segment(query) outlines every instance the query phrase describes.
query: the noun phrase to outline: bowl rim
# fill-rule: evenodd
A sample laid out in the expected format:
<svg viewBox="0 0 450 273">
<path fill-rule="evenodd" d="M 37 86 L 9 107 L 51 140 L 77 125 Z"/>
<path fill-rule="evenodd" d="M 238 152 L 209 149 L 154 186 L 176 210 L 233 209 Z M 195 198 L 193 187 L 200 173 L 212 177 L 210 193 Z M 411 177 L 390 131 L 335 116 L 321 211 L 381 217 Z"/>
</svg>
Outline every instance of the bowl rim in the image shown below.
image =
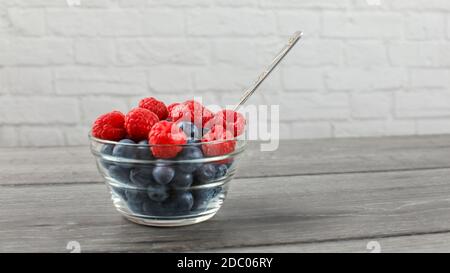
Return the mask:
<svg viewBox="0 0 450 273">
<path fill-rule="evenodd" d="M 128 164 L 132 164 L 136 163 L 141 164 L 148 164 L 171 163 L 209 163 L 228 159 L 236 156 L 242 153 L 245 149 L 247 145 L 247 141 L 244 137 L 244 139 L 235 138 L 227 140 L 222 140 L 209 142 L 205 142 L 182 144 L 159 144 L 155 145 L 149 144 L 144 144 L 122 143 L 115 141 L 105 140 L 94 137 L 89 133 L 89 137 L 91 141 L 91 151 L 94 156 L 102 158 L 104 160 L 111 162 Z M 149 148 L 154 147 L 169 147 L 173 146 L 184 147 L 196 147 L 201 148 L 201 145 L 213 145 L 223 143 L 230 142 L 234 140 L 237 144 L 235 150 L 232 152 L 227 154 L 207 157 L 196 159 L 188 159 L 170 158 L 164 159 L 160 158 L 150 159 L 141 159 L 120 157 L 109 155 L 104 154 L 94 148 L 95 143 L 114 145 L 121 145 L 133 147 L 145 147 Z"/>
<path fill-rule="evenodd" d="M 234 137 L 235 138 L 223 140 L 219 140 L 204 142 L 195 142 L 183 144 L 150 144 L 128 143 L 122 143 L 118 141 L 106 140 L 98 138 L 93 136 L 91 132 L 90 133 L 89 131 L 88 136 L 91 141 L 92 142 L 96 142 L 104 144 L 122 145 L 126 146 L 139 147 L 171 147 L 175 146 L 180 147 L 197 146 L 206 145 L 212 145 L 225 143 L 232 142 L 237 142 L 244 143 L 245 146 L 247 142 L 248 141 L 244 138 Z"/>
</svg>

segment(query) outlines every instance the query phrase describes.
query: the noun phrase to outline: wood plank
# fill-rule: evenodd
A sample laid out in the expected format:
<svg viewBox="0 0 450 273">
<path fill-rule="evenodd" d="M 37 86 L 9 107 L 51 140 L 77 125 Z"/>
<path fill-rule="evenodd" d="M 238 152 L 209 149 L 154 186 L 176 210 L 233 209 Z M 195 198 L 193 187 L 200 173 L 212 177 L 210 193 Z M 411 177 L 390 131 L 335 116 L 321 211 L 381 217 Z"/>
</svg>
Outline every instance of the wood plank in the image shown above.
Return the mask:
<svg viewBox="0 0 450 273">
<path fill-rule="evenodd" d="M 259 152 L 259 143 L 252 142 L 244 155 L 239 168 L 238 177 L 244 178 L 297 175 L 396 170 L 403 170 L 437 168 L 450 168 L 450 163 L 448 159 L 450 152 L 450 134 L 440 136 L 371 138 L 357 139 L 313 140 L 294 140 L 282 141 L 278 150 L 274 152 Z M 24 184 L 73 183 L 101 183 L 102 179 L 98 173 L 88 147 L 55 147 L 51 148 L 6 148 L 0 149 L 0 185 Z"/>
<path fill-rule="evenodd" d="M 143 227 L 128 222 L 114 211 L 104 185 L 70 185 L 4 186 L 0 192 L 0 251 L 65 251 L 67 241 L 76 240 L 80 242 L 84 251 L 196 251 L 212 249 L 250 247 L 262 245 L 299 244 L 344 240 L 352 240 L 443 232 L 450 232 L 450 169 L 377 173 L 364 173 L 242 179 L 232 181 L 231 191 L 221 211 L 210 221 L 193 226 L 168 229 Z"/>
<path fill-rule="evenodd" d="M 450 253 L 450 233 L 440 233 L 438 234 L 431 234 L 407 236 L 402 236 L 383 238 L 369 238 L 362 240 L 351 240 L 324 242 L 301 244 L 290 244 L 250 247 L 217 249 L 209 252 L 224 253 L 283 253 L 287 252 L 300 253 Z M 378 244 L 379 248 L 374 248 L 374 243 Z M 371 252 L 378 250 L 380 252 Z"/>
</svg>

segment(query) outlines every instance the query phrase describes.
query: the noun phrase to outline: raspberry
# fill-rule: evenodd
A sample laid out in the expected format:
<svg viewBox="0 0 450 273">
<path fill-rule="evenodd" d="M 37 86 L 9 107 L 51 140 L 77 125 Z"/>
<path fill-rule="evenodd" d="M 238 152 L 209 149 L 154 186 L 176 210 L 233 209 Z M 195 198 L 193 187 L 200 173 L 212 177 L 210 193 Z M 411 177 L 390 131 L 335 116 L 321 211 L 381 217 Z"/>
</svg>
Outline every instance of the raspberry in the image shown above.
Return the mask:
<svg viewBox="0 0 450 273">
<path fill-rule="evenodd" d="M 174 107 L 180 104 L 181 103 L 173 103 L 167 106 L 167 108 L 169 114 L 172 110 L 173 108 Z"/>
<path fill-rule="evenodd" d="M 152 128 L 148 136 L 149 140 L 149 144 L 158 146 L 152 146 L 151 148 L 153 155 L 157 158 L 161 158 L 166 159 L 175 157 L 182 149 L 180 145 L 187 144 L 187 138 L 183 131 L 173 122 L 165 121 L 158 121 Z"/>
<path fill-rule="evenodd" d="M 92 135 L 97 138 L 114 141 L 118 141 L 124 138 L 126 134 L 126 131 L 124 125 L 124 121 L 125 117 L 121 112 L 117 111 L 113 111 L 102 115 L 97 118 L 93 124 L 92 129 Z"/>
<path fill-rule="evenodd" d="M 233 152 L 235 148 L 236 142 L 232 133 L 226 130 L 224 130 L 223 126 L 219 125 L 215 125 L 215 126 L 211 128 L 209 132 L 203 136 L 202 141 L 205 144 L 202 144 L 202 150 L 206 156 L 218 156 L 227 154 Z M 214 141 L 219 141 L 219 143 L 209 144 L 207 143 Z"/>
<path fill-rule="evenodd" d="M 243 115 L 237 112 L 230 110 L 221 110 L 215 114 L 213 119 L 208 122 L 205 126 L 205 128 L 210 128 L 216 125 L 220 125 L 228 131 L 232 132 L 235 138 L 236 137 L 240 135 L 244 132 L 245 128 L 246 121 Z"/>
<path fill-rule="evenodd" d="M 159 120 L 164 120 L 166 119 L 168 115 L 168 111 L 166 105 L 162 102 L 152 97 L 148 97 L 141 100 L 140 99 L 139 106 L 140 108 L 144 108 L 153 112 L 158 116 Z"/>
<path fill-rule="evenodd" d="M 198 127 L 203 127 L 209 120 L 213 118 L 214 114 L 200 103 L 196 101 L 192 100 L 188 100 L 183 103 L 171 106 L 171 110 L 169 113 L 169 118 L 175 122 L 180 120 L 183 121 L 189 121 L 194 123 Z"/>
<path fill-rule="evenodd" d="M 125 120 L 125 127 L 129 137 L 130 138 L 136 141 L 143 140 L 147 138 L 150 131 L 154 124 L 158 122 L 159 120 L 157 115 L 151 111 L 143 108 L 135 108 L 126 115 Z"/>
</svg>

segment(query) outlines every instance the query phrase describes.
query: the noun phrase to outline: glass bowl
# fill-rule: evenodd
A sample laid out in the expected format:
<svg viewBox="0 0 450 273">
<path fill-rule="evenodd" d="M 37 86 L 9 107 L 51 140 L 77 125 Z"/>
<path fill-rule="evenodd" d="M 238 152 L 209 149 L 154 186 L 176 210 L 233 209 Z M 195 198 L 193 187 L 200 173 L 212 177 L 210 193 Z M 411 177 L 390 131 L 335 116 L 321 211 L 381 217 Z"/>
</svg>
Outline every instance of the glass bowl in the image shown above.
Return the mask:
<svg viewBox="0 0 450 273">
<path fill-rule="evenodd" d="M 95 157 L 99 172 L 104 178 L 111 195 L 114 206 L 125 217 L 131 221 L 142 225 L 167 227 L 188 225 L 206 221 L 215 215 L 222 205 L 226 197 L 229 187 L 229 183 L 235 175 L 238 157 L 244 151 L 246 144 L 245 139 L 238 139 L 200 143 L 191 143 L 183 145 L 144 145 L 102 140 L 89 135 L 91 151 Z M 219 145 L 232 141 L 236 143 L 234 151 L 228 154 L 208 157 L 202 154 L 202 145 Z M 165 159 L 155 159 L 151 153 L 151 149 L 176 149 L 180 151 L 175 158 Z"/>
</svg>

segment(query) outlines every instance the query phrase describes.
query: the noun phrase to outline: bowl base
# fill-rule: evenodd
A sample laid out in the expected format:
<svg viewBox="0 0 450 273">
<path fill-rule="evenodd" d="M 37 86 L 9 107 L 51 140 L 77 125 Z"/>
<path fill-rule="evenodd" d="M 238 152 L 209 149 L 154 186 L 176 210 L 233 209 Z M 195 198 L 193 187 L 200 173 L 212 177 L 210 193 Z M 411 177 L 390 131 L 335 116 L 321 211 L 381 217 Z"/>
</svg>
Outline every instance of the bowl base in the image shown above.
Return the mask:
<svg viewBox="0 0 450 273">
<path fill-rule="evenodd" d="M 216 211 L 209 214 L 197 216 L 195 217 L 175 219 L 168 219 L 148 218 L 138 217 L 119 211 L 127 220 L 128 220 L 134 223 L 147 226 L 160 227 L 175 227 L 191 225 L 203 222 L 213 217 L 218 212 Z"/>
</svg>

